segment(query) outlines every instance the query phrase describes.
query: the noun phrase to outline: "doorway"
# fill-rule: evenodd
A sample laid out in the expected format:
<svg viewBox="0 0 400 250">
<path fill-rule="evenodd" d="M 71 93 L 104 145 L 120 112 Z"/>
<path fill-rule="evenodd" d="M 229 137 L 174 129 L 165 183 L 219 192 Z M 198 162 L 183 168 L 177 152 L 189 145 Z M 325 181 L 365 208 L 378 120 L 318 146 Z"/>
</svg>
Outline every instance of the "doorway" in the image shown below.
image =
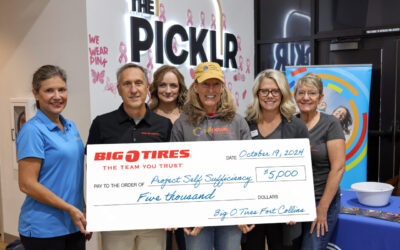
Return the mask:
<svg viewBox="0 0 400 250">
<path fill-rule="evenodd" d="M 316 42 L 316 51 L 315 64 L 319 65 L 330 64 L 372 64 L 372 73 L 369 112 L 369 121 L 367 167 L 367 180 L 384 182 L 399 174 L 399 155 L 400 151 L 398 145 L 399 123 L 398 119 L 399 115 L 399 91 L 398 84 L 400 83 L 398 77 L 400 72 L 399 67 L 399 55 L 400 41 L 399 37 L 358 38 L 360 37 L 337 41 L 323 40 Z M 337 46 L 333 49 L 332 43 L 344 45 L 342 46 Z M 354 46 L 346 46 L 346 44 L 351 44 Z"/>
</svg>

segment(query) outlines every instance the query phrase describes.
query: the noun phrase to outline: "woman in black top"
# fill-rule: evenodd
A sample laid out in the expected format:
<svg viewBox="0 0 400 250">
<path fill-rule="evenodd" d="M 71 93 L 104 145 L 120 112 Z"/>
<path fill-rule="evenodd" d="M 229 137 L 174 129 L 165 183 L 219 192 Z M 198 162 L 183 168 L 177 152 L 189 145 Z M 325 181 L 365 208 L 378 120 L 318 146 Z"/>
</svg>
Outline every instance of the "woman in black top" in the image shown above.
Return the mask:
<svg viewBox="0 0 400 250">
<path fill-rule="evenodd" d="M 332 115 L 328 115 L 317 111 L 317 105 L 323 101 L 323 86 L 320 77 L 313 73 L 309 73 L 297 80 L 295 87 L 295 98 L 300 111 L 300 117 L 305 123 L 309 131 L 310 136 L 311 152 L 313 172 L 314 187 L 317 209 L 317 217 L 313 223 L 303 223 L 303 229 L 302 250 L 326 249 L 337 221 L 338 214 L 340 210 L 340 198 L 339 185 L 345 170 L 345 142 L 342 127 L 339 120 Z"/>
<path fill-rule="evenodd" d="M 270 69 L 262 71 L 256 78 L 253 88 L 253 100 L 247 109 L 246 114 L 246 118 L 249 123 L 252 139 L 276 139 L 299 138 L 308 138 L 308 132 L 304 123 L 299 119 L 293 115 L 296 111 L 295 104 L 293 100 L 287 80 L 284 74 L 277 70 Z M 298 249 L 300 244 L 301 228 L 301 224 L 291 225 L 287 225 L 283 223 L 274 224 L 242 225 L 241 227 L 242 231 L 245 235 L 243 239 L 242 250 L 265 250 L 265 237 L 267 237 L 268 245 L 268 250 Z"/>
</svg>

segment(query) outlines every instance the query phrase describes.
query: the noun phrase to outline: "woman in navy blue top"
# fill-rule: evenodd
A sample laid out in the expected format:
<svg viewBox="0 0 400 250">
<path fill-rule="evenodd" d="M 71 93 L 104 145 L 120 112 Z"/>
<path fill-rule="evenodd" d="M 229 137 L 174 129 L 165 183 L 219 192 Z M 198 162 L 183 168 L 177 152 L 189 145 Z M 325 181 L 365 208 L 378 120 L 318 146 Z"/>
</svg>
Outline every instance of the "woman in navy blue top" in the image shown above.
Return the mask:
<svg viewBox="0 0 400 250">
<path fill-rule="evenodd" d="M 89 233 L 85 231 L 86 221 L 83 210 L 84 203 L 83 198 L 83 169 L 84 147 L 78 131 L 74 123 L 66 119 L 60 114 L 66 106 L 67 100 L 66 75 L 64 70 L 56 66 L 46 65 L 38 69 L 33 76 L 32 86 L 38 110 L 36 115 L 32 119 L 25 123 L 18 135 L 17 142 L 19 177 L 20 190 L 27 195 L 21 209 L 19 224 L 19 231 L 23 245 L 27 250 L 36 249 L 44 250 L 49 249 L 69 249 L 74 250 L 85 249 L 85 234 L 90 237 Z"/>
</svg>

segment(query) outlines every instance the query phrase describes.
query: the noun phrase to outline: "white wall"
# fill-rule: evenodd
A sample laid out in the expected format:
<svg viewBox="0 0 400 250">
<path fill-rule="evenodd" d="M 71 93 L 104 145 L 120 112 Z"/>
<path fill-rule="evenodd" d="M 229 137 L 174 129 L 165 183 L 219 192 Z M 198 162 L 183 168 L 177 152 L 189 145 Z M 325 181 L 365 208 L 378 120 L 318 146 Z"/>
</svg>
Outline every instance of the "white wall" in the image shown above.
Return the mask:
<svg viewBox="0 0 400 250">
<path fill-rule="evenodd" d="M 22 27 L 17 25 L 17 20 L 9 20 L 10 23 L 1 25 L 9 25 L 21 29 L 14 32 L 24 33 L 16 39 L 12 33 L 3 33 L 7 29 L 1 29 L 0 36 L 4 42 L 9 35 L 9 40 L 16 44 L 13 49 L 2 62 L 0 69 L 0 113 L 2 117 L 0 121 L 0 151 L 1 183 L 2 199 L 1 204 L 3 211 L 3 223 L 4 233 L 18 236 L 17 226 L 20 208 L 25 196 L 19 190 L 18 186 L 17 171 L 13 169 L 12 165 L 14 158 L 12 151 L 12 143 L 10 134 L 11 124 L 9 98 L 16 97 L 31 97 L 31 81 L 33 72 L 43 64 L 57 64 L 66 70 L 68 77 L 67 83 L 69 95 L 67 108 L 63 113 L 67 118 L 73 120 L 76 124 L 84 141 L 86 141 L 90 124 L 89 94 L 86 28 L 86 6 L 85 1 L 77 0 L 63 1 L 59 0 L 47 1 L 34 0 L 33 2 L 39 2 L 44 3 L 36 13 L 38 17 L 30 19 L 35 23 Z M 13 15 L 31 15 L 29 3 L 23 5 L 19 4 L 20 9 Z M 4 49 L 11 49 L 9 43 L 0 43 L 0 51 Z M 0 7 L 8 7 L 13 4 L 2 1 Z"/>
<path fill-rule="evenodd" d="M 98 114 L 97 107 L 91 107 L 90 95 L 95 93 L 88 88 L 98 88 L 101 94 L 92 105 L 108 104 L 107 108 L 102 107 L 101 111 L 114 109 L 116 105 L 120 103 L 120 98 L 109 91 L 104 91 L 104 85 L 94 85 L 89 72 L 92 68 L 101 71 L 102 67 L 95 67 L 89 64 L 88 53 L 88 44 L 88 34 L 100 35 L 102 44 L 114 50 L 107 58 L 114 65 L 107 69 L 107 76 L 115 83 L 115 69 L 121 65 L 116 63 L 119 56 L 118 45 L 123 40 L 130 46 L 123 33 L 119 28 L 118 22 L 126 17 L 118 18 L 117 25 L 110 25 L 110 15 L 102 15 L 102 10 L 111 4 L 125 11 L 125 6 L 129 0 L 110 1 L 88 0 L 71 0 L 67 1 L 59 0 L 0 0 L 0 113 L 2 117 L 0 121 L 0 199 L 0 206 L 2 210 L 3 228 L 6 234 L 18 236 L 18 219 L 20 208 L 25 197 L 18 189 L 18 173 L 12 166 L 14 159 L 10 132 L 11 126 L 11 120 L 9 99 L 16 97 L 31 97 L 31 80 L 33 72 L 43 64 L 57 64 L 66 70 L 68 75 L 67 83 L 69 92 L 68 105 L 63 114 L 76 123 L 84 142 L 86 141 L 92 117 Z M 251 73 L 246 74 L 246 81 L 233 82 L 233 76 L 239 71 L 230 71 L 228 76 L 233 85 L 233 89 L 242 92 L 247 89 L 247 97 L 240 100 L 240 108 L 242 112 L 249 99 L 253 76 L 254 41 L 253 2 L 249 1 L 222 0 L 222 8 L 227 17 L 227 23 L 228 31 L 242 37 L 242 51 L 237 54 L 250 59 L 251 63 Z M 182 13 L 176 13 L 175 3 L 178 7 L 183 2 L 175 0 L 160 0 L 168 7 L 167 18 L 185 23 L 186 19 L 187 1 Z M 203 7 L 207 13 L 206 26 L 210 25 L 211 6 Z M 97 236 L 89 244 L 88 249 L 98 249 Z M 193 21 L 199 24 L 199 9 L 191 8 L 194 12 Z M 189 85 L 191 80 L 187 68 L 185 74 Z M 198 1 L 190 0 L 196 6 L 203 6 Z M 209 5 L 212 0 L 206 1 Z"/>
</svg>

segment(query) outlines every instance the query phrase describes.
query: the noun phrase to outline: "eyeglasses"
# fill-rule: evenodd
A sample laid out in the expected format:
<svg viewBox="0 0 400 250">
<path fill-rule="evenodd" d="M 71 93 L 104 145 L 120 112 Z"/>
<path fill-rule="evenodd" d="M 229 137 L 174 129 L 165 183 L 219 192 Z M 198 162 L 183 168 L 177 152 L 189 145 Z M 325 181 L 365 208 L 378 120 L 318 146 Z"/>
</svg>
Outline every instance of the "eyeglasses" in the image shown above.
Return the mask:
<svg viewBox="0 0 400 250">
<path fill-rule="evenodd" d="M 315 91 L 305 92 L 307 91 L 299 91 L 296 93 L 296 97 L 297 96 L 301 98 L 305 96 L 306 94 L 310 97 L 313 98 L 318 96 L 319 94 L 319 92 Z"/>
<path fill-rule="evenodd" d="M 273 97 L 278 97 L 280 94 L 281 93 L 279 89 L 270 89 L 272 90 L 266 89 L 260 89 L 256 92 L 259 94 L 263 97 L 266 97 L 271 93 Z"/>
</svg>

